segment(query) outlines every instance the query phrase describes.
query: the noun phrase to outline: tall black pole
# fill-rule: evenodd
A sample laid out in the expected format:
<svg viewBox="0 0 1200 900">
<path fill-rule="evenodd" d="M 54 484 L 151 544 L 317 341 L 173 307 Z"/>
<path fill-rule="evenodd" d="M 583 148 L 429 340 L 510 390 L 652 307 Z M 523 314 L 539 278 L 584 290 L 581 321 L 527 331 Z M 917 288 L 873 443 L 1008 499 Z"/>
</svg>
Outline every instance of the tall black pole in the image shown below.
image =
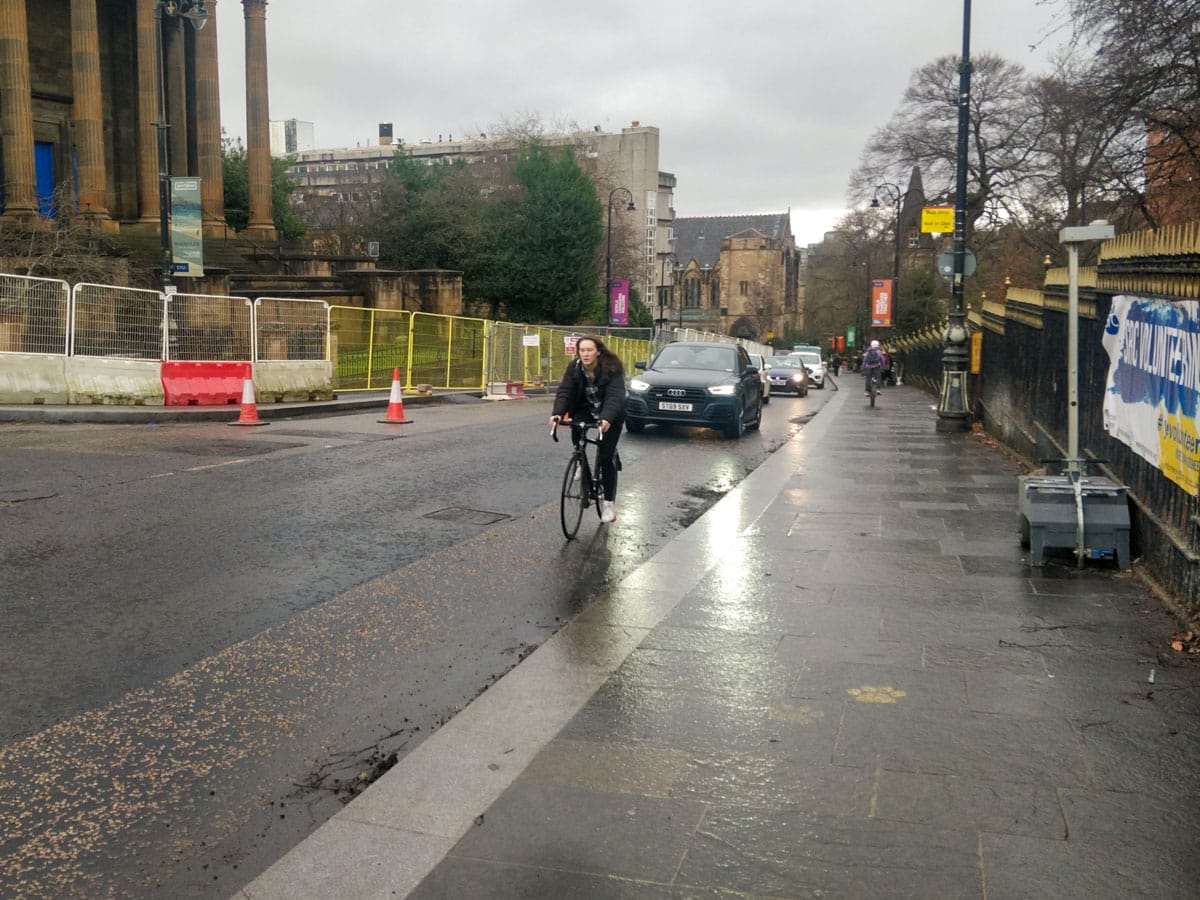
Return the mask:
<svg viewBox="0 0 1200 900">
<path fill-rule="evenodd" d="M 971 0 L 964 0 L 963 31 L 963 47 L 959 73 L 957 166 L 954 239 L 953 246 L 953 277 L 949 321 L 944 337 L 943 366 L 943 381 L 938 410 L 937 432 L 965 431 L 969 426 L 969 412 L 967 404 L 967 333 L 963 290 L 966 250 L 967 213 L 966 209 L 970 100 L 970 79 L 972 68 L 969 53 Z"/>
<path fill-rule="evenodd" d="M 605 304 L 611 304 L 612 294 L 612 253 L 611 249 L 612 239 L 612 209 L 614 196 L 622 192 L 629 197 L 627 209 L 631 210 L 635 208 L 632 194 L 627 188 L 618 187 L 611 190 L 608 195 L 607 228 L 606 269 L 605 294 Z"/>
<path fill-rule="evenodd" d="M 157 150 L 159 173 L 159 219 L 161 262 L 161 281 L 164 293 L 168 293 L 173 283 L 173 257 L 169 224 L 169 163 L 167 133 L 166 75 L 165 71 L 163 29 L 163 2 L 159 0 L 155 7 L 155 27 L 158 82 L 159 120 L 156 124 L 157 136 Z"/>
<path fill-rule="evenodd" d="M 610 192 L 608 200 L 607 223 L 606 279 L 605 282 L 605 302 L 610 304 L 611 300 L 612 266 L 612 255 L 611 251 L 612 235 L 612 210 L 613 192 Z"/>
<path fill-rule="evenodd" d="M 900 193 L 897 187 L 895 227 L 895 244 L 894 248 L 891 317 L 893 329 L 893 334 L 897 334 L 898 318 L 898 304 L 900 269 L 901 239 L 900 233 L 901 225 L 900 221 L 902 200 L 905 195 Z"/>
</svg>

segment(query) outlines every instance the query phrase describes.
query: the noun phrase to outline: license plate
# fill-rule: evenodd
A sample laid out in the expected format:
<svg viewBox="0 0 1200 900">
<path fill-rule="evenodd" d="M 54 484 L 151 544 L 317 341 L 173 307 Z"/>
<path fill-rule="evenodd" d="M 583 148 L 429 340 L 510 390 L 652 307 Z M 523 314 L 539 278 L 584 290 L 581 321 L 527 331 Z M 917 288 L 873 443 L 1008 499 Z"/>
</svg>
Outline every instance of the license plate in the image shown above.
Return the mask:
<svg viewBox="0 0 1200 900">
<path fill-rule="evenodd" d="M 688 412 L 694 411 L 692 403 L 669 402 L 659 402 L 659 410 L 671 411 Z"/>
</svg>

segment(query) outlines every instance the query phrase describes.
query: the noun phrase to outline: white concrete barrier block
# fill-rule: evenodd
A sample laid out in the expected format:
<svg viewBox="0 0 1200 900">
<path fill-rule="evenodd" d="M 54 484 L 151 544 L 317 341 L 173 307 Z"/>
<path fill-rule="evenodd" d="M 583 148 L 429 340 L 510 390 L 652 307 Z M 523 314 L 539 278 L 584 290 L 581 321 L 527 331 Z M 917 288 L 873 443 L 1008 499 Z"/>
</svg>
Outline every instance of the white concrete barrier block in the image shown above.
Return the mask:
<svg viewBox="0 0 1200 900">
<path fill-rule="evenodd" d="M 20 405 L 46 404 L 59 405 L 68 403 L 68 395 L 65 372 L 65 356 L 34 354 L 0 353 L 0 403 Z"/>
<path fill-rule="evenodd" d="M 325 360 L 278 360 L 257 362 L 252 369 L 256 400 L 260 402 L 298 402 L 314 400 L 329 400 L 333 398 L 333 377 L 332 362 Z"/>
<path fill-rule="evenodd" d="M 69 404 L 146 405 L 163 406 L 165 401 L 162 379 L 161 361 L 155 360 L 137 360 L 88 357 L 69 357 L 64 361 Z"/>
</svg>

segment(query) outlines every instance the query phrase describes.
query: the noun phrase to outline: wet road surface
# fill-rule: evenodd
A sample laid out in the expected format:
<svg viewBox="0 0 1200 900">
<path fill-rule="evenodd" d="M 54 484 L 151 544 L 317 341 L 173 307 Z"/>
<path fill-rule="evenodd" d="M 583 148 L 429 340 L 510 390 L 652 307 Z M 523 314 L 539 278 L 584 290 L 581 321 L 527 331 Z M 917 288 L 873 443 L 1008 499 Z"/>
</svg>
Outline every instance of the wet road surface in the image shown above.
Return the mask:
<svg viewBox="0 0 1200 900">
<path fill-rule="evenodd" d="M 0 464 L 9 476 L 0 495 L 0 555 L 5 571 L 0 770 L 0 895 L 225 896 L 270 863 L 560 627 L 592 592 L 624 576 L 756 467 L 824 402 L 816 393 L 806 400 L 780 397 L 767 408 L 762 432 L 733 443 L 714 433 L 685 430 L 623 435 L 620 519 L 614 528 L 585 524 L 580 540 L 566 544 L 558 531 L 556 490 L 566 451 L 546 434 L 547 401 L 455 404 L 421 411 L 412 426 L 379 426 L 376 413 L 277 423 L 250 436 L 218 425 L 4 427 L 0 432 Z"/>
</svg>

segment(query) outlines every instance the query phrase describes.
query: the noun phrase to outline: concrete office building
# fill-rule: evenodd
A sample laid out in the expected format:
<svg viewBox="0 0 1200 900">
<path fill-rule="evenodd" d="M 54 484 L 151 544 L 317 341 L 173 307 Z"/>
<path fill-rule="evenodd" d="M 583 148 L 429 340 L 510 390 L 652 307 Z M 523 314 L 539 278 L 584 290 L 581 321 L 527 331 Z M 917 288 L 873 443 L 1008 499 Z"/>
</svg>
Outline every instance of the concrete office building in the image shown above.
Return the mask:
<svg viewBox="0 0 1200 900">
<path fill-rule="evenodd" d="M 660 286 L 670 285 L 673 209 L 674 175 L 660 170 L 658 128 L 634 122 L 615 134 L 598 130 L 540 136 L 541 142 L 548 147 L 574 146 L 577 160 L 595 181 L 607 224 L 610 193 L 612 197 L 613 248 L 613 278 L 627 278 L 652 310 Z M 382 123 L 378 142 L 353 148 L 323 149 L 298 152 L 289 174 L 300 184 L 296 199 L 302 203 L 326 200 L 356 202 L 377 194 L 379 184 L 396 151 L 391 123 Z M 457 137 L 448 134 L 401 144 L 412 157 L 430 164 L 463 158 L 482 182 L 503 185 L 521 148 L 517 138 L 489 138 L 485 134 Z M 621 189 L 629 191 L 636 209 L 627 210 L 628 199 Z"/>
<path fill-rule="evenodd" d="M 315 135 L 313 123 L 294 119 L 272 120 L 270 124 L 270 138 L 271 156 L 276 157 L 283 157 L 315 149 Z"/>
</svg>

